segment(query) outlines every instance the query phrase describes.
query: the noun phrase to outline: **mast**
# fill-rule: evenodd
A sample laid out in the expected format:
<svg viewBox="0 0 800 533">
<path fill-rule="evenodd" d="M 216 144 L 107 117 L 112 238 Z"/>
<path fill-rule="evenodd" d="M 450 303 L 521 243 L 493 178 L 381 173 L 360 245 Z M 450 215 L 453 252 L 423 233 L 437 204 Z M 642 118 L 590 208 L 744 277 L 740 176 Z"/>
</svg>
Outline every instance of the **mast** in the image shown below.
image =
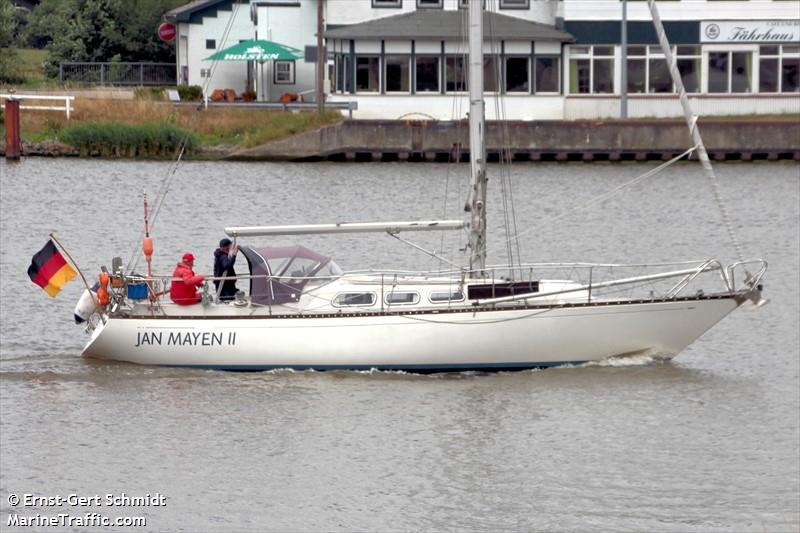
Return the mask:
<svg viewBox="0 0 800 533">
<path fill-rule="evenodd" d="M 469 18 L 469 95 L 470 103 L 469 116 L 471 185 L 470 194 L 465 210 L 471 214 L 470 234 L 468 248 L 470 252 L 470 269 L 472 277 L 483 277 L 486 263 L 486 213 L 485 209 L 487 176 L 486 177 L 485 122 L 485 104 L 483 98 L 483 17 L 481 0 L 468 0 Z"/>
</svg>

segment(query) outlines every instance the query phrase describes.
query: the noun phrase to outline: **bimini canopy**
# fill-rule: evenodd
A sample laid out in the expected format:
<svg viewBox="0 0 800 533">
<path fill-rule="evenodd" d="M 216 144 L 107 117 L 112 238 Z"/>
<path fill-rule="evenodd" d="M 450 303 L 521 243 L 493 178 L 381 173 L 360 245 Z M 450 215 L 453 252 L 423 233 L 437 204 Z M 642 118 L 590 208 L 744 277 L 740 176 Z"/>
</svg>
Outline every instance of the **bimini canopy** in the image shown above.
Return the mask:
<svg viewBox="0 0 800 533">
<path fill-rule="evenodd" d="M 250 287 L 250 294 L 252 303 L 265 305 L 289 303 L 298 301 L 304 287 L 313 277 L 327 278 L 340 275 L 341 271 L 332 259 L 301 246 L 255 248 L 248 246 L 240 246 L 240 250 L 248 261 L 251 278 Z"/>
</svg>

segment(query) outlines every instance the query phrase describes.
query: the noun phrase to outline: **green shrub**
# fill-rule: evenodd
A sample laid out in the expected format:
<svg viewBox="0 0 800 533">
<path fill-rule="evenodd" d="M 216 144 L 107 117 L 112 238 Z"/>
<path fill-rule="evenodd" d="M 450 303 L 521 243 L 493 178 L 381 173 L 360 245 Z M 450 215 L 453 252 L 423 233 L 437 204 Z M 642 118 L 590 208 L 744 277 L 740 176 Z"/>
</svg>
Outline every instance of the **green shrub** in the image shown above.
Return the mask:
<svg viewBox="0 0 800 533">
<path fill-rule="evenodd" d="M 59 135 L 59 139 L 63 142 L 79 148 L 82 155 L 99 155 L 103 157 L 131 157 L 142 156 L 147 157 L 170 156 L 178 150 L 182 142 L 186 139 L 186 150 L 191 151 L 197 143 L 196 136 L 192 133 L 167 122 L 149 123 L 138 125 L 130 125 L 117 122 L 85 123 L 64 128 Z"/>
<path fill-rule="evenodd" d="M 203 97 L 203 92 L 201 87 L 196 85 L 187 86 L 185 85 L 178 86 L 178 91 L 181 101 L 201 101 Z"/>
</svg>

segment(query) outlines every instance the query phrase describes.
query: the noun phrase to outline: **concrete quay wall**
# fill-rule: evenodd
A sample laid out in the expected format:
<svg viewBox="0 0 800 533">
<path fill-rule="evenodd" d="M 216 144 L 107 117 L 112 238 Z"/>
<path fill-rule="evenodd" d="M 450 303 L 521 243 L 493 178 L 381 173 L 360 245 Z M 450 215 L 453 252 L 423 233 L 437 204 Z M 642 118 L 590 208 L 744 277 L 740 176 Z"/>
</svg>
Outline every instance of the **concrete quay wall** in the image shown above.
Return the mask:
<svg viewBox="0 0 800 533">
<path fill-rule="evenodd" d="M 592 120 L 560 121 L 487 122 L 487 151 L 489 161 L 497 160 L 503 148 L 516 161 L 566 161 L 671 159 L 693 145 L 684 120 Z M 469 160 L 467 122 L 367 120 L 351 120 L 251 148 L 239 150 L 227 157 L 234 160 L 267 160 L 412 161 L 440 161 Z M 791 159 L 800 160 L 800 121 L 795 118 L 742 120 L 703 119 L 698 122 L 709 156 L 716 160 Z"/>
</svg>

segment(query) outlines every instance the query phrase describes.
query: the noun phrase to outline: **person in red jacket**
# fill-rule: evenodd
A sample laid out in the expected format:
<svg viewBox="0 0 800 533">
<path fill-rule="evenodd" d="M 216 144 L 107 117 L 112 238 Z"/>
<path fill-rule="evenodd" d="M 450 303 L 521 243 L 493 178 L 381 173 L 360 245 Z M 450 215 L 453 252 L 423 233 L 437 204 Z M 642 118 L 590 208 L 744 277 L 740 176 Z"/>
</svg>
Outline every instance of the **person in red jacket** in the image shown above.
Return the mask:
<svg viewBox="0 0 800 533">
<path fill-rule="evenodd" d="M 201 301 L 201 294 L 196 291 L 195 287 L 202 286 L 205 276 L 201 274 L 197 275 L 193 272 L 194 256 L 190 253 L 185 253 L 182 258 L 182 262 L 178 263 L 172 275 L 172 280 L 170 288 L 170 295 L 173 302 L 179 305 L 192 305 Z"/>
</svg>

